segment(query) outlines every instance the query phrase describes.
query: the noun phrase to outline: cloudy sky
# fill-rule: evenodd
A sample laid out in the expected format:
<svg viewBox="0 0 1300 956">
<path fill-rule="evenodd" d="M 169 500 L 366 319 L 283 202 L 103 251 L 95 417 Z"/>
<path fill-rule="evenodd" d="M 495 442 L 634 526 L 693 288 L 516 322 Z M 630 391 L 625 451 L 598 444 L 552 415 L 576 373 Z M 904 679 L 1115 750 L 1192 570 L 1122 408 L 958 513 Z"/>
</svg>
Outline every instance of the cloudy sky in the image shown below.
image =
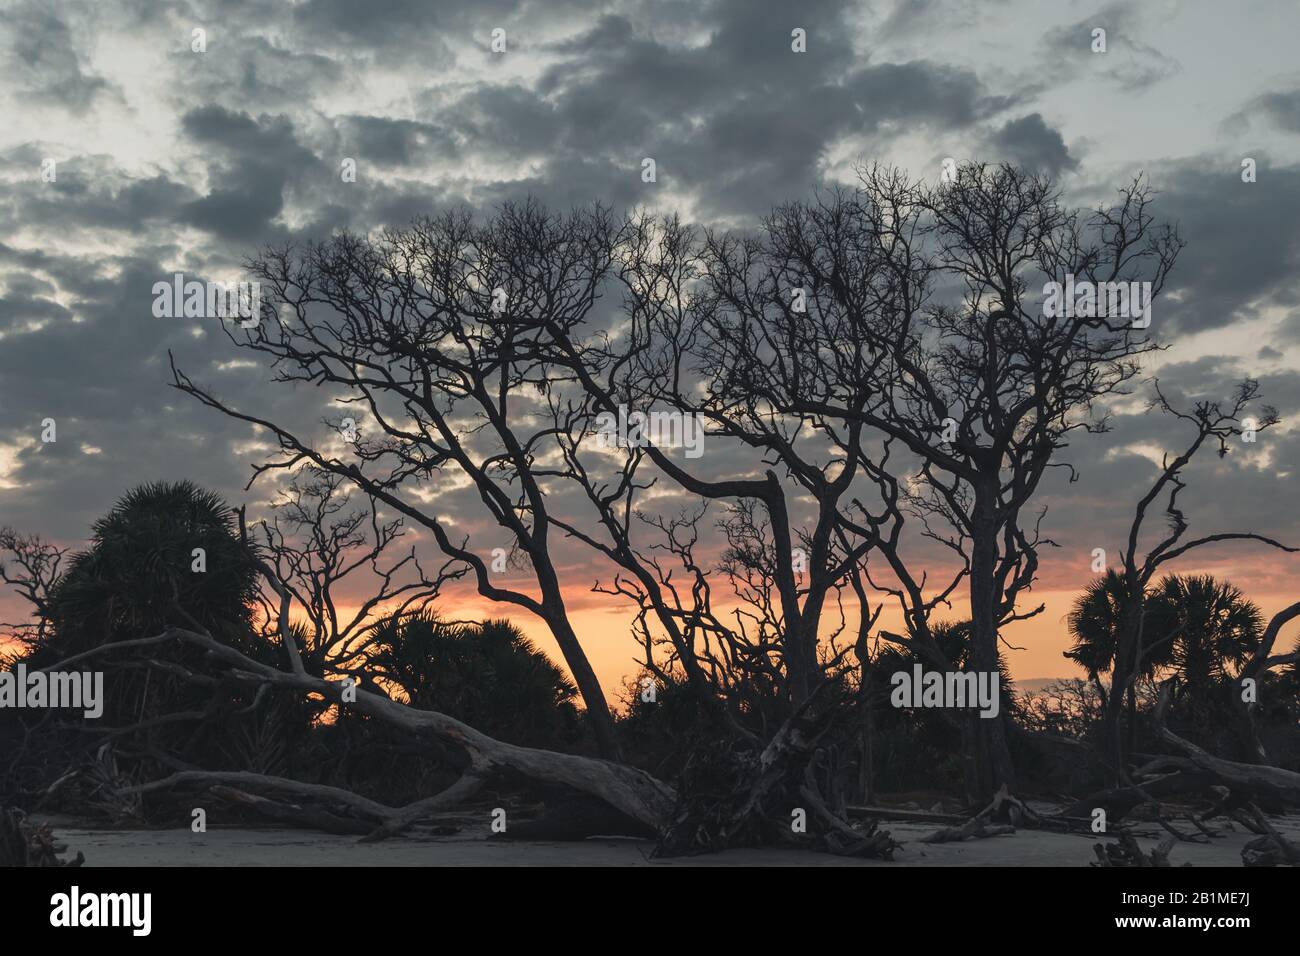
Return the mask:
<svg viewBox="0 0 1300 956">
<path fill-rule="evenodd" d="M 1256 376 L 1286 421 L 1251 448 L 1195 466 L 1184 502 L 1196 531 L 1259 530 L 1300 542 L 1300 500 L 1293 478 L 1300 436 L 1300 70 L 1294 56 L 1300 5 L 1282 0 L 1115 3 L 922 1 L 487 0 L 152 3 L 146 0 L 0 2 L 0 423 L 0 521 L 74 546 L 118 495 L 141 480 L 191 478 L 240 502 L 261 498 L 242 490 L 260 439 L 168 388 L 167 350 L 197 380 L 268 415 L 310 400 L 267 385 L 264 373 L 208 326 L 152 316 L 152 284 L 176 271 L 233 280 L 243 259 L 265 243 L 398 224 L 461 203 L 481 208 L 532 194 L 557 207 L 590 202 L 675 209 L 694 221 L 743 228 L 776 202 L 805 195 L 818 183 L 850 179 L 855 161 L 879 159 L 937 178 L 945 158 L 1011 161 L 1056 175 L 1070 200 L 1091 205 L 1142 171 L 1160 192 L 1157 214 L 1178 222 L 1188 244 L 1156 317 L 1157 336 L 1170 347 L 1151 368 L 1175 395 L 1225 395 L 1242 375 Z M 1014 632 L 1013 668 L 1021 678 L 1065 674 L 1061 620 L 1070 594 L 1087 580 L 1090 548 L 1112 544 L 1161 452 L 1178 437 L 1167 423 L 1127 405 L 1106 438 L 1072 450 L 1085 480 L 1051 492 L 1054 552 L 1037 589 L 1049 612 Z M 1187 566 L 1226 575 L 1269 609 L 1295 597 L 1300 558 L 1229 545 Z M 595 574 L 575 551 L 570 568 L 580 620 L 606 682 L 626 671 L 632 653 L 619 614 L 582 595 Z M 641 182 L 642 158 L 656 159 L 657 183 Z M 39 441 L 45 418 L 57 421 L 57 442 Z M 791 51 L 793 29 L 806 30 L 806 53 Z M 1092 52 L 1094 29 L 1106 30 L 1106 53 Z M 1242 182 L 1243 159 L 1255 160 L 1256 182 Z M 344 159 L 356 160 L 356 182 L 339 176 Z M 506 53 L 490 49 L 496 29 L 504 30 Z"/>
</svg>

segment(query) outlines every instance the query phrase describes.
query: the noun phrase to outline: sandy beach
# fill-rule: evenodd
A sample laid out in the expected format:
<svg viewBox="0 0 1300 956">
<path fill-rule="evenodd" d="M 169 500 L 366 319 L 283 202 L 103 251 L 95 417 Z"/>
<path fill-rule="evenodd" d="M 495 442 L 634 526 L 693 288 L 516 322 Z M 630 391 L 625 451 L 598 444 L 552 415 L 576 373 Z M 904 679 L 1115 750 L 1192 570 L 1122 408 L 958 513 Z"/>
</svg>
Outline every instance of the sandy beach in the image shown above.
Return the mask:
<svg viewBox="0 0 1300 956">
<path fill-rule="evenodd" d="M 56 826 L 56 835 L 68 845 L 70 853 L 84 852 L 87 866 L 169 867 L 176 866 L 743 866 L 1087 866 L 1094 857 L 1095 838 L 1027 830 L 988 839 L 934 845 L 920 844 L 917 839 L 935 830 L 931 824 L 893 823 L 886 827 L 904 845 L 892 863 L 778 849 L 747 849 L 694 858 L 652 859 L 650 843 L 619 838 L 595 838 L 579 843 L 511 841 L 463 836 L 422 838 L 409 836 L 377 844 L 359 844 L 355 838 L 281 829 L 211 828 L 201 835 L 185 830 L 90 830 Z M 1173 865 L 1240 867 L 1240 850 L 1253 836 L 1240 827 L 1229 829 L 1221 824 L 1213 828 L 1222 835 L 1207 843 L 1183 841 L 1174 847 L 1170 858 Z M 1272 820 L 1280 831 L 1300 840 L 1300 816 Z M 1145 850 L 1158 845 L 1158 837 L 1138 839 Z"/>
</svg>

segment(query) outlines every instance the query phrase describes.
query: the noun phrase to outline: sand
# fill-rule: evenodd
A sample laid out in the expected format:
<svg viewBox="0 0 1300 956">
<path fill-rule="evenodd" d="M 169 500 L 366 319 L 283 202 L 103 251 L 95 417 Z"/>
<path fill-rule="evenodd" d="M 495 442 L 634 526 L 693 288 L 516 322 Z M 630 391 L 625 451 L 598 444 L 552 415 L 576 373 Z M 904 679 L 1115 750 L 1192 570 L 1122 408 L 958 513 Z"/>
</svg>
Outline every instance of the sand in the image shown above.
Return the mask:
<svg viewBox="0 0 1300 956">
<path fill-rule="evenodd" d="M 55 824 L 56 835 L 72 852 L 84 852 L 87 866 L 449 866 L 503 865 L 580 866 L 1054 866 L 1084 867 L 1094 858 L 1094 838 L 1033 831 L 959 843 L 927 845 L 915 841 L 936 827 L 907 823 L 886 824 L 895 839 L 905 843 L 893 862 L 845 859 L 817 853 L 772 849 L 737 850 L 690 859 L 650 860 L 650 844 L 632 839 L 595 838 L 579 843 L 504 841 L 465 835 L 426 838 L 409 836 L 376 844 L 361 844 L 353 837 L 327 835 L 298 830 L 211 827 L 205 834 L 181 830 L 86 830 Z M 1241 847 L 1253 837 L 1246 831 L 1219 823 L 1213 828 L 1223 835 L 1206 844 L 1182 842 L 1171 853 L 1172 864 L 1239 867 Z M 1300 841 L 1300 816 L 1274 821 L 1279 829 Z M 1155 836 L 1139 841 L 1147 850 L 1159 842 Z"/>
</svg>

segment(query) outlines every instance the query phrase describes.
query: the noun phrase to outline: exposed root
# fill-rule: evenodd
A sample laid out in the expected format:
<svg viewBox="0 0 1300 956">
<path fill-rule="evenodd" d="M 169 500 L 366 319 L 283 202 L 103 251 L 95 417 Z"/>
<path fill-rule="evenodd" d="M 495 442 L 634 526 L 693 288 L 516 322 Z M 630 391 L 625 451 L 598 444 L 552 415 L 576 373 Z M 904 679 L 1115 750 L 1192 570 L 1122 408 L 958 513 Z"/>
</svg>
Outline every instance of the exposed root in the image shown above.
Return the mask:
<svg viewBox="0 0 1300 956">
<path fill-rule="evenodd" d="M 66 845 L 58 843 L 48 825 L 28 823 L 22 811 L 15 808 L 0 808 L 0 866 L 11 867 L 80 867 L 84 862 L 84 855 L 79 851 L 73 860 L 62 860 L 60 856 L 68 851 Z"/>
<path fill-rule="evenodd" d="M 1120 835 L 1117 842 L 1108 844 L 1096 843 L 1093 848 L 1099 860 L 1088 864 L 1093 867 L 1170 867 L 1169 854 L 1176 842 L 1176 838 L 1171 836 L 1166 838 L 1148 854 L 1142 850 L 1136 839 L 1132 834 L 1125 832 Z"/>
</svg>

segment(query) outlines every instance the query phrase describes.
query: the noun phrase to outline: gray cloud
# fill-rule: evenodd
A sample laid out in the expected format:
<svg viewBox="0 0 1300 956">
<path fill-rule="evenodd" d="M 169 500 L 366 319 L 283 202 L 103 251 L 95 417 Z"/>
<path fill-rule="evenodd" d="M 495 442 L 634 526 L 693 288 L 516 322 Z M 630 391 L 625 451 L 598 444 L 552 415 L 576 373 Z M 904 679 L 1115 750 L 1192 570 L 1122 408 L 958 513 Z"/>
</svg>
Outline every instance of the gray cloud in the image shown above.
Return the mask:
<svg viewBox="0 0 1300 956">
<path fill-rule="evenodd" d="M 1027 8 L 952 0 L 909 0 L 868 11 L 846 0 L 674 2 L 312 2 L 293 5 L 235 0 L 170 7 L 105 0 L 88 21 L 68 16 L 91 8 L 25 5 L 5 21 L 6 93 L 30 109 L 0 159 L 9 176 L 0 195 L 0 384 L 0 447 L 17 449 L 0 491 L 2 520 L 72 540 L 125 489 L 142 480 L 189 477 L 243 501 L 251 434 L 168 388 L 168 349 L 185 370 L 239 404 L 312 430 L 327 411 L 328 394 L 271 386 L 264 369 L 243 367 L 215 325 L 152 318 L 151 284 L 179 267 L 196 275 L 225 274 L 267 241 L 317 239 L 343 228 L 365 231 L 466 202 L 480 208 L 530 195 L 560 207 L 600 200 L 618 209 L 654 199 L 680 200 L 703 220 L 748 223 L 775 203 L 807 194 L 851 148 L 873 158 L 945 155 L 954 140 L 989 158 L 1021 163 L 1098 193 L 1118 187 L 1113 159 L 1097 160 L 1115 117 L 1090 115 L 1090 95 L 1159 94 L 1178 62 L 1153 48 L 1155 15 L 1117 4 L 1070 24 L 1054 22 L 1023 67 L 987 57 L 974 32 Z M 1297 129 L 1294 93 L 1254 89 L 1236 101 L 1270 122 L 1258 139 L 1259 181 L 1241 184 L 1237 159 L 1160 143 L 1135 145 L 1128 165 L 1149 169 L 1158 189 L 1157 216 L 1177 220 L 1189 244 L 1157 313 L 1157 332 L 1173 339 L 1289 309 L 1279 342 L 1250 342 L 1251 362 L 1219 357 L 1169 366 L 1161 379 L 1182 396 L 1212 392 L 1253 371 L 1284 414 L 1300 414 L 1300 377 L 1285 363 L 1287 345 L 1300 342 L 1296 210 L 1300 205 L 1300 167 L 1285 145 Z M 1173 439 L 1155 415 L 1118 415 L 1115 431 L 1069 449 L 1085 480 L 1050 487 L 1052 535 L 1079 549 L 1097 536 L 1113 542 L 1152 463 L 1134 448 Z M 1277 518 L 1280 486 L 1256 450 L 1199 465 L 1188 501 L 1199 529 L 1277 523 L 1299 538 L 1293 518 Z M 56 184 L 39 182 L 47 108 L 93 118 L 95 108 L 125 105 L 124 113 L 171 119 L 176 138 L 156 144 L 67 144 Z M 80 23 L 93 24 L 106 48 L 118 31 L 157 44 L 166 73 L 160 100 L 114 85 L 110 65 L 90 58 Z M 1298 460 L 1300 433 L 1273 432 L 1264 444 L 1278 462 Z M 209 28 L 209 52 L 200 59 L 186 50 L 190 27 Z M 1066 109 L 1043 94 L 1077 83 L 1081 106 Z M 1106 26 L 1110 51 L 1100 60 L 1088 50 L 1091 26 Z M 495 25 L 508 31 L 510 53 L 495 60 L 486 48 Z M 59 422 L 58 444 L 33 442 L 44 416 Z M 641 183 L 640 162 L 647 155 L 658 161 L 658 184 Z M 935 41 L 890 58 L 886 40 Z M 340 182 L 339 162 L 358 159 L 357 183 Z M 790 30 L 807 30 L 808 53 L 790 51 Z M 706 466 L 724 474 L 738 459 L 718 454 Z"/>
<path fill-rule="evenodd" d="M 1078 76 L 1085 69 L 1126 91 L 1133 92 L 1143 90 L 1175 75 L 1179 70 L 1178 63 L 1147 42 L 1145 38 L 1152 32 L 1148 25 L 1154 18 L 1149 15 L 1149 9 L 1119 0 L 1078 21 L 1049 30 L 1043 39 L 1046 55 L 1041 68 L 1046 84 L 1057 83 L 1068 77 Z M 1106 52 L 1093 52 L 1093 32 L 1097 29 L 1105 30 Z"/>
<path fill-rule="evenodd" d="M 1224 327 L 1236 321 L 1253 318 L 1269 307 L 1293 309 L 1300 305 L 1300 234 L 1292 210 L 1300 207 L 1300 167 L 1273 167 L 1260 155 L 1257 182 L 1244 183 L 1236 159 L 1204 155 L 1153 171 L 1153 178 L 1160 191 L 1156 204 L 1157 216 L 1177 223 L 1188 245 L 1181 255 L 1165 299 L 1160 302 L 1161 313 L 1173 333 Z"/>
<path fill-rule="evenodd" d="M 67 22 L 45 3 L 35 0 L 8 4 L 0 24 L 0 61 L 6 74 L 21 90 L 23 95 L 39 105 L 59 107 L 75 114 L 83 114 L 93 106 L 98 96 L 115 92 L 104 79 L 85 67 L 84 60 Z"/>
<path fill-rule="evenodd" d="M 1253 116 L 1259 116 L 1279 129 L 1291 133 L 1300 133 L 1300 89 L 1289 89 L 1267 93 L 1255 99 L 1239 113 L 1230 118 L 1231 128 L 1240 129 L 1243 121 Z"/>
<path fill-rule="evenodd" d="M 1079 163 L 1070 153 L 1059 131 L 1048 125 L 1040 113 L 1034 113 L 1006 123 L 987 138 L 984 148 L 990 159 L 1013 163 L 1040 173 L 1056 176 L 1063 172 L 1078 169 Z"/>
</svg>

